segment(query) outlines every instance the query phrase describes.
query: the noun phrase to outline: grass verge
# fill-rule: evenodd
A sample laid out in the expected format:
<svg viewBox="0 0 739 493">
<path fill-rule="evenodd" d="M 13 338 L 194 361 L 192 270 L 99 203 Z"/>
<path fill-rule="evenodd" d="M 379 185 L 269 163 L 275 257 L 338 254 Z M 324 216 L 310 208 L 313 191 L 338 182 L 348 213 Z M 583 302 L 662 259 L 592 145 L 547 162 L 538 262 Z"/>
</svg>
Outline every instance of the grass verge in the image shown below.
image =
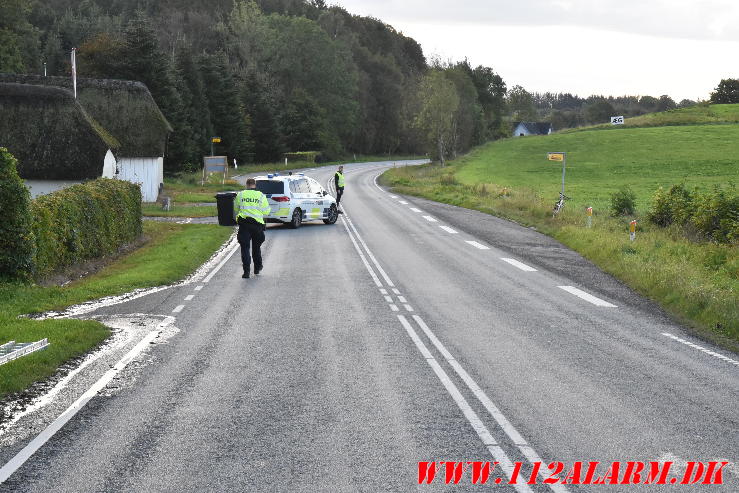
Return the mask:
<svg viewBox="0 0 739 493">
<path fill-rule="evenodd" d="M 158 217 L 209 217 L 217 215 L 217 210 L 215 204 L 212 206 L 202 206 L 188 205 L 186 204 L 180 205 L 176 203 L 171 207 L 169 211 L 163 210 L 160 204 L 150 204 L 142 204 L 142 212 L 143 216 Z"/>
<path fill-rule="evenodd" d="M 232 229 L 209 225 L 184 225 L 146 221 L 144 225 L 144 233 L 149 239 L 142 247 L 118 259 L 95 274 L 61 287 L 44 287 L 14 283 L 0 283 L 0 342 L 11 340 L 27 343 L 47 337 L 51 343 L 48 348 L 0 366 L 0 398 L 11 392 L 18 392 L 56 372 L 59 367 L 71 359 L 83 355 L 106 339 L 109 334 L 108 329 L 98 322 L 67 319 L 37 321 L 18 317 L 19 315 L 62 309 L 71 305 L 107 296 L 126 293 L 134 289 L 164 285 L 184 278 L 209 258 L 231 234 Z"/>
<path fill-rule="evenodd" d="M 642 221 L 635 242 L 630 241 L 628 235 L 628 218 L 615 218 L 602 214 L 595 216 L 592 229 L 585 228 L 586 217 L 583 210 L 568 203 L 563 212 L 554 220 L 551 216 L 551 201 L 542 200 L 541 195 L 530 188 L 516 187 L 512 189 L 489 183 L 470 186 L 456 179 L 464 170 L 464 164 L 457 164 L 444 168 L 434 165 L 391 169 L 380 179 L 398 193 L 418 196 L 507 218 L 538 229 L 585 256 L 605 271 L 627 283 L 639 293 L 657 302 L 677 319 L 692 328 L 696 334 L 734 351 L 739 351 L 739 305 L 736 300 L 739 289 L 739 257 L 735 246 L 692 242 L 682 237 L 679 231 L 659 228 Z"/>
</svg>

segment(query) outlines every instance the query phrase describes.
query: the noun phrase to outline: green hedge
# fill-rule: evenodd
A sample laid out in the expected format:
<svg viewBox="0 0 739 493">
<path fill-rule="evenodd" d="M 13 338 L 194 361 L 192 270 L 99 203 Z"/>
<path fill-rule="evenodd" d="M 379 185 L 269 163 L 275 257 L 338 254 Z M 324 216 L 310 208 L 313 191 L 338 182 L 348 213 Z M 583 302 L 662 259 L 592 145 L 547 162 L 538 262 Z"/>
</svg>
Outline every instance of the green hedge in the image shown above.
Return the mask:
<svg viewBox="0 0 739 493">
<path fill-rule="evenodd" d="M 322 154 L 318 151 L 305 151 L 303 152 L 294 152 L 284 153 L 283 156 L 288 159 L 289 162 L 300 162 L 315 163 L 317 158 Z"/>
<path fill-rule="evenodd" d="M 0 147 L 0 209 L 2 216 L 0 223 L 0 278 L 10 279 L 27 278 L 31 272 L 35 245 L 31 225 L 31 217 L 29 213 L 30 203 L 30 194 L 17 172 L 17 163 L 14 157 L 8 152 L 6 148 Z"/>
<path fill-rule="evenodd" d="M 648 217 L 654 224 L 664 227 L 675 225 L 680 227 L 692 236 L 697 236 L 703 239 L 720 243 L 739 243 L 739 192 L 733 184 L 724 187 L 716 186 L 711 190 L 705 191 L 696 188 L 692 191 L 688 190 L 683 184 L 674 185 L 667 191 L 660 187 L 654 195 L 652 205 Z"/>
<path fill-rule="evenodd" d="M 75 263 L 113 253 L 121 246 L 136 239 L 142 233 L 141 212 L 141 193 L 138 186 L 129 182 L 103 178 L 77 185 L 32 200 L 31 212 L 36 243 L 36 250 L 33 263 L 33 275 L 41 276 Z"/>
</svg>

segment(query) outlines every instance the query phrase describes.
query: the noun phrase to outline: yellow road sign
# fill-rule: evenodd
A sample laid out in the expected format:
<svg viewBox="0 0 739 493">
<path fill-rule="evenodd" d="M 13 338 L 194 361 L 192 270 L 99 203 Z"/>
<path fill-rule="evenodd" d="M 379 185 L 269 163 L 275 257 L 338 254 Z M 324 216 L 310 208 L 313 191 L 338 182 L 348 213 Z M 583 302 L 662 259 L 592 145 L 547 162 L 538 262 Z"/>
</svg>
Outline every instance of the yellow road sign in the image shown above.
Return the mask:
<svg viewBox="0 0 739 493">
<path fill-rule="evenodd" d="M 563 162 L 565 158 L 565 153 L 559 152 L 551 152 L 547 154 L 547 159 L 551 161 L 554 161 Z"/>
<path fill-rule="evenodd" d="M 213 137 L 212 140 L 213 143 L 219 143 L 221 142 L 221 138 L 219 137 Z"/>
</svg>

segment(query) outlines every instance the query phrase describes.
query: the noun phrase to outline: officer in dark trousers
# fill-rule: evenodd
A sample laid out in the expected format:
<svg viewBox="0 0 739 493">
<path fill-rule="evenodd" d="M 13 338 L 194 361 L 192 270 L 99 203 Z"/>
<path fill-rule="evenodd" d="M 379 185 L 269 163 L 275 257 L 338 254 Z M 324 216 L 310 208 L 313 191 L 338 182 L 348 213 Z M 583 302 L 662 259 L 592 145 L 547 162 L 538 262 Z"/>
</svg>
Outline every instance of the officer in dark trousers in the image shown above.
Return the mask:
<svg viewBox="0 0 739 493">
<path fill-rule="evenodd" d="M 256 181 L 252 178 L 248 178 L 246 184 L 247 189 L 238 193 L 234 201 L 234 211 L 239 228 L 237 237 L 240 245 L 243 270 L 242 278 L 249 278 L 251 261 L 253 256 L 255 274 L 259 274 L 263 267 L 261 252 L 261 246 L 265 239 L 265 227 L 264 216 L 270 213 L 270 207 L 265 195 L 256 189 Z M 251 258 L 250 255 L 250 242 L 251 244 Z"/>
<path fill-rule="evenodd" d="M 345 178 L 343 172 L 343 166 L 339 166 L 338 170 L 335 174 L 334 181 L 335 179 L 335 188 L 337 193 L 336 200 L 337 210 L 339 207 L 341 198 L 344 192 L 345 182 Z"/>
</svg>

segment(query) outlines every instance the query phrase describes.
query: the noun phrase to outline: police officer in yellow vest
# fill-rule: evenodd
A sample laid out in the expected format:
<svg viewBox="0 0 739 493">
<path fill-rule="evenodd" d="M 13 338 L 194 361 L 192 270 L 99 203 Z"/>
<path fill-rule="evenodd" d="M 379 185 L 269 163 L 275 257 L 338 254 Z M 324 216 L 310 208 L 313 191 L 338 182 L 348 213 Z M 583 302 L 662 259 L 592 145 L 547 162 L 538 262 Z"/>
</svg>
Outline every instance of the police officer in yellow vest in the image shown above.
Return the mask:
<svg viewBox="0 0 739 493">
<path fill-rule="evenodd" d="M 334 181 L 335 179 L 335 188 L 337 193 L 336 200 L 337 210 L 339 206 L 341 198 L 344 192 L 345 182 L 345 178 L 343 172 L 343 166 L 339 166 L 338 170 L 335 174 Z"/>
<path fill-rule="evenodd" d="M 238 193 L 234 201 L 234 212 L 239 228 L 237 237 L 240 245 L 243 270 L 242 278 L 249 278 L 251 261 L 253 256 L 255 274 L 259 274 L 263 267 L 261 252 L 261 246 L 265 239 L 264 232 L 266 228 L 263 216 L 270 213 L 270 206 L 264 194 L 256 189 L 256 181 L 252 178 L 248 178 L 246 184 L 247 189 Z M 250 242 L 251 244 L 251 258 L 250 255 Z"/>
</svg>

